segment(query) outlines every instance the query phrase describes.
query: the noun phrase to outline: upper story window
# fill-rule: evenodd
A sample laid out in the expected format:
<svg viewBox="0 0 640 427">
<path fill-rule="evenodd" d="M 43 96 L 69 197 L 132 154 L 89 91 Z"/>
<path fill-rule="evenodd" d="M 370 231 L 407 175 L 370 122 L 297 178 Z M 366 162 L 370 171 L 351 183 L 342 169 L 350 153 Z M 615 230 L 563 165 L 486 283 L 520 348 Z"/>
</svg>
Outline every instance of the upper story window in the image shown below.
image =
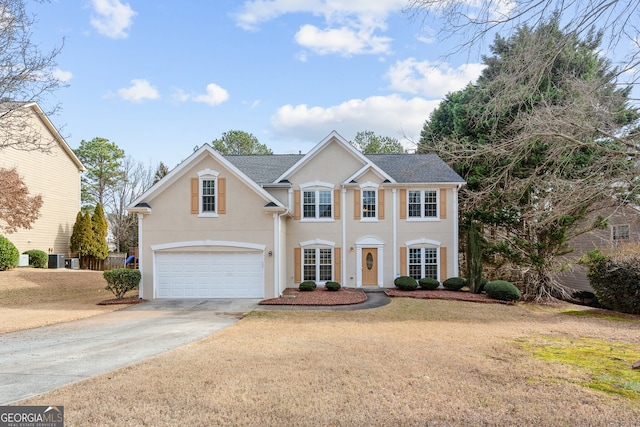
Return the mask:
<svg viewBox="0 0 640 427">
<path fill-rule="evenodd" d="M 328 190 L 305 190 L 303 193 L 303 218 L 317 219 L 324 218 L 332 218 L 332 191 Z"/>
<path fill-rule="evenodd" d="M 613 225 L 612 228 L 612 238 L 614 242 L 622 240 L 629 240 L 630 238 L 630 229 L 629 225 Z"/>
<path fill-rule="evenodd" d="M 334 211 L 335 207 L 334 193 L 332 184 L 319 182 L 315 182 L 301 185 L 301 196 L 296 203 L 301 209 L 302 214 L 300 219 L 310 221 L 322 221 L 333 220 L 335 213 Z"/>
<path fill-rule="evenodd" d="M 408 217 L 418 219 L 437 218 L 438 206 L 438 194 L 437 190 L 408 190 Z"/>
<path fill-rule="evenodd" d="M 376 210 L 377 212 L 376 205 L 376 198 L 377 190 L 362 190 L 362 218 L 377 218 Z"/>
<path fill-rule="evenodd" d="M 226 182 L 224 178 L 219 177 L 219 172 L 209 169 L 205 169 L 198 172 L 198 178 L 193 178 L 191 185 L 191 212 L 201 217 L 216 217 L 220 214 L 224 214 L 226 210 L 225 202 Z"/>
</svg>

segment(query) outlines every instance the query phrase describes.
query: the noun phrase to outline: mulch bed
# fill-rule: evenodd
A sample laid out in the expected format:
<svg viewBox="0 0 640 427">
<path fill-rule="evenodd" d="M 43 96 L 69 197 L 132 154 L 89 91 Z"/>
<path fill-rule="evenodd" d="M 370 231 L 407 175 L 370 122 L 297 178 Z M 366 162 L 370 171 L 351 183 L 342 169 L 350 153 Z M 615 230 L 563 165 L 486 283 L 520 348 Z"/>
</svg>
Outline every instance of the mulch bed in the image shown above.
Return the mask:
<svg viewBox="0 0 640 427">
<path fill-rule="evenodd" d="M 384 291 L 390 297 L 405 297 L 423 299 L 432 299 L 453 300 L 473 302 L 486 303 L 515 304 L 512 302 L 499 300 L 488 297 L 486 294 L 476 294 L 466 291 L 454 291 L 443 289 L 429 290 L 417 289 L 413 291 L 405 291 L 398 289 L 389 289 Z"/>
<path fill-rule="evenodd" d="M 366 301 L 367 297 L 362 289 L 348 288 L 342 288 L 337 291 L 328 291 L 323 287 L 319 287 L 312 291 L 306 291 L 302 292 L 295 288 L 289 288 L 285 289 L 281 297 L 263 300 L 258 304 L 265 305 L 324 305 L 328 306 L 335 305 L 344 305 L 357 304 Z"/>
<path fill-rule="evenodd" d="M 97 305 L 106 305 L 127 304 L 136 304 L 144 302 L 145 300 L 138 297 L 127 297 L 129 298 L 114 299 L 110 299 L 99 302 Z"/>
</svg>

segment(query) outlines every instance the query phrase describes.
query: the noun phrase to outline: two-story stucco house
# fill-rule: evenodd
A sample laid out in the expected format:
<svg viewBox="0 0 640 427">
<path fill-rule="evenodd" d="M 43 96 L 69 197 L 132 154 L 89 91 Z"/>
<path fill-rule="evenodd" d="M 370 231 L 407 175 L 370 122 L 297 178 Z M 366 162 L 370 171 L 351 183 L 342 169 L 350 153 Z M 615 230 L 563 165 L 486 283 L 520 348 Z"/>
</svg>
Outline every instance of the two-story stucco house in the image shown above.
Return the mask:
<svg viewBox="0 0 640 427">
<path fill-rule="evenodd" d="M 285 288 L 298 286 L 301 281 L 314 279 L 320 286 L 327 281 L 336 281 L 347 287 L 392 287 L 396 276 L 435 277 L 441 281 L 458 275 L 458 191 L 465 181 L 434 154 L 364 155 L 334 131 L 305 155 L 223 156 L 205 144 L 127 208 L 138 214 L 141 282 L 140 293 L 141 298 L 270 298 L 280 295 Z"/>
<path fill-rule="evenodd" d="M 3 133 L 3 137 L 18 141 L 5 141 L 5 148 L 0 149 L 0 167 L 8 169 L 16 168 L 28 189 L 31 196 L 42 195 L 43 204 L 39 212 L 39 216 L 30 229 L 20 229 L 16 232 L 5 236 L 22 252 L 32 249 L 36 249 L 55 254 L 69 255 L 70 238 L 77 214 L 81 206 L 81 173 L 86 169 L 45 114 L 36 103 L 9 103 L 0 105 L 3 112 L 2 122 L 8 131 Z M 35 145 L 40 145 L 42 149 L 34 149 Z M 29 146 L 23 140 L 33 142 Z"/>
</svg>

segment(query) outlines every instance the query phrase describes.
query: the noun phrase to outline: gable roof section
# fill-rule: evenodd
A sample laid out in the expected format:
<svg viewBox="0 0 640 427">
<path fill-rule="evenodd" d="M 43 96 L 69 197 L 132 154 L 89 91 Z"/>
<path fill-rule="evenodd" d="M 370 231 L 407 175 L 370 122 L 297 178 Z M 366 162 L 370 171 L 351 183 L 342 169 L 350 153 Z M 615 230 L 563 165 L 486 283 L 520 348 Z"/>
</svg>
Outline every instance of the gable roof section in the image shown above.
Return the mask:
<svg viewBox="0 0 640 427">
<path fill-rule="evenodd" d="M 402 183 L 464 183 L 465 181 L 437 155 L 433 153 L 426 154 L 370 154 L 366 156 L 370 161 L 389 174 L 395 182 Z"/>
<path fill-rule="evenodd" d="M 365 156 L 334 130 L 318 144 L 308 153 L 276 179 L 277 182 L 284 180 L 303 167 L 320 152 L 332 142 L 335 141 L 341 145 L 347 152 L 359 160 L 363 166 L 371 165 L 379 175 L 387 177 L 387 179 L 392 180 L 393 179 L 377 166 L 369 161 Z"/>
<path fill-rule="evenodd" d="M 152 201 L 155 197 L 171 185 L 190 170 L 192 166 L 205 156 L 210 156 L 218 161 L 229 171 L 264 199 L 268 205 L 284 208 L 282 204 L 246 174 L 214 149 L 209 144 L 204 144 L 181 163 L 162 179 L 129 204 L 126 209 L 129 211 L 137 211 L 143 208 L 148 212 L 148 202 Z M 147 207 L 141 205 L 145 203 Z"/>
<path fill-rule="evenodd" d="M 0 102 L 0 110 L 3 116 L 4 114 L 10 115 L 12 110 L 25 109 L 30 108 L 37 116 L 54 139 L 77 167 L 80 172 L 85 171 L 86 169 L 62 136 L 38 104 L 34 102 Z M 10 121 L 10 116 L 6 118 Z"/>
<path fill-rule="evenodd" d="M 279 182 L 278 178 L 305 156 L 300 154 L 295 155 L 232 155 L 224 156 L 227 160 L 257 183 L 262 185 L 275 183 Z"/>
</svg>

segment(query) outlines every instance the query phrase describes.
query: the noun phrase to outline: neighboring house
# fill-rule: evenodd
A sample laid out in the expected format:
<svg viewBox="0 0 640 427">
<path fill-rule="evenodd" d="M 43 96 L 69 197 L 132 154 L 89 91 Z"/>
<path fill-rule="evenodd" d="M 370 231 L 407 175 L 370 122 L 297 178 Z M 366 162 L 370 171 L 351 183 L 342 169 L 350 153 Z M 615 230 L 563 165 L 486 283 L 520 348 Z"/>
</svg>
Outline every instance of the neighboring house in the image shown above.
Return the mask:
<svg viewBox="0 0 640 427">
<path fill-rule="evenodd" d="M 223 156 L 205 144 L 130 205 L 126 210 L 138 214 L 141 282 L 140 298 L 267 298 L 279 296 L 286 287 L 297 287 L 303 280 L 314 280 L 321 286 L 327 281 L 336 281 L 347 287 L 392 287 L 396 276 L 434 277 L 441 281 L 458 274 L 458 190 L 465 182 L 435 154 L 364 155 L 333 131 L 306 155 Z"/>
<path fill-rule="evenodd" d="M 69 255 L 70 238 L 77 214 L 81 205 L 81 188 L 80 177 L 85 168 L 39 106 L 35 103 L 12 103 L 12 107 L 19 106 L 19 113 L 15 117 L 16 125 L 22 129 L 24 137 L 39 141 L 44 145 L 49 147 L 48 151 L 36 150 L 27 151 L 11 147 L 0 149 L 0 167 L 10 169 L 15 167 L 28 188 L 30 196 L 41 195 L 43 200 L 39 218 L 33 223 L 31 229 L 20 229 L 16 232 L 5 236 L 22 252 L 32 249 L 36 249 L 55 254 Z M 2 126 L 11 126 L 11 115 L 2 118 Z"/>
<path fill-rule="evenodd" d="M 640 241 L 640 212 L 637 207 L 630 205 L 623 205 L 616 208 L 607 208 L 593 213 L 590 218 L 591 222 L 598 214 L 608 218 L 608 227 L 602 230 L 596 229 L 576 237 L 569 242 L 574 251 L 565 256 L 571 269 L 559 274 L 559 279 L 562 284 L 573 289 L 592 292 L 593 290 L 586 275 L 586 270 L 576 262 L 586 253 L 595 249 L 607 249 L 621 243 Z"/>
</svg>

